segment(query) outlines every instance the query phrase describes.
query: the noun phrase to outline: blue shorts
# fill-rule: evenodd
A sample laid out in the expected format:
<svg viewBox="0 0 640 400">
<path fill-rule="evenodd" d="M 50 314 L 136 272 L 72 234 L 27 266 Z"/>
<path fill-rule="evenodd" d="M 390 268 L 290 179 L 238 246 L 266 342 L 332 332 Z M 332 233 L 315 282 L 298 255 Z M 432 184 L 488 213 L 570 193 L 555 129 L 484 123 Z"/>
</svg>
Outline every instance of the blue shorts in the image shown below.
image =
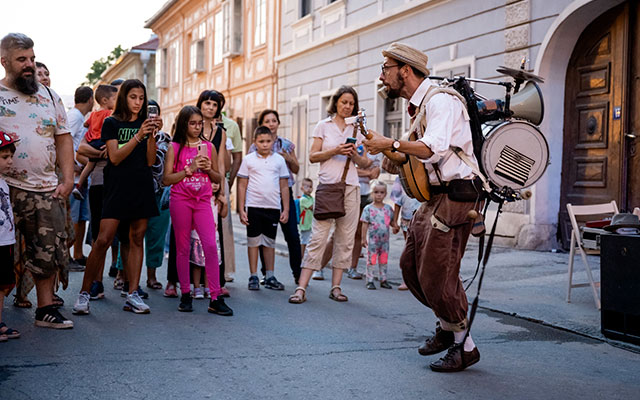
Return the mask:
<svg viewBox="0 0 640 400">
<path fill-rule="evenodd" d="M 86 188 L 82 188 L 81 191 L 84 196 L 84 200 L 78 200 L 72 195 L 69 196 L 71 214 L 71 218 L 74 224 L 76 224 L 81 221 L 90 221 L 90 212 L 88 195 L 88 191 Z"/>
</svg>

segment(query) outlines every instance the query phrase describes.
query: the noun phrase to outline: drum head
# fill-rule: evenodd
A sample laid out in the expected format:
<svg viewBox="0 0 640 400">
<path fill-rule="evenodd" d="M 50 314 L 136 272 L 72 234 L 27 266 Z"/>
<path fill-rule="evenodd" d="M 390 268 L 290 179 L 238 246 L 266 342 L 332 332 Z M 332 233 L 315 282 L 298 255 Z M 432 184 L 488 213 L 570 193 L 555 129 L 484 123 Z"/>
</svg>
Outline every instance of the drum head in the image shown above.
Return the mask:
<svg viewBox="0 0 640 400">
<path fill-rule="evenodd" d="M 506 186 L 516 190 L 531 186 L 540 179 L 547 167 L 549 159 L 549 151 L 547 141 L 540 131 L 532 124 L 522 121 L 508 121 L 492 127 L 486 125 L 483 130 L 485 134 L 485 142 L 482 148 L 482 160 L 484 169 L 488 179 L 499 187 Z M 485 132 L 490 128 L 489 134 Z"/>
</svg>

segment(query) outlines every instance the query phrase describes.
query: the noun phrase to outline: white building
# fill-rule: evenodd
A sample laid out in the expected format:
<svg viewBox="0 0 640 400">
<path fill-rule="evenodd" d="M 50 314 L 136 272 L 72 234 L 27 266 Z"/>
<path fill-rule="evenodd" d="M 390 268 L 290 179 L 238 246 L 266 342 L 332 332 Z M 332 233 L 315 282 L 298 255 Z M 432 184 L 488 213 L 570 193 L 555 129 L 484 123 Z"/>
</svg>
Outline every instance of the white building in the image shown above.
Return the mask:
<svg viewBox="0 0 640 400">
<path fill-rule="evenodd" d="M 639 13 L 636 1 L 601 0 L 283 0 L 280 53 L 278 57 L 278 107 L 283 119 L 280 132 L 297 143 L 302 166 L 299 176 L 316 177 L 317 166 L 308 164 L 308 152 L 313 126 L 323 117 L 330 94 L 342 84 L 354 86 L 359 94 L 360 105 L 367 110 L 369 128 L 397 137 L 407 126 L 402 100 L 384 101 L 376 94 L 382 59 L 381 51 L 394 41 L 404 42 L 424 51 L 429 57 L 429 67 L 433 75 L 461 75 L 486 79 L 508 79 L 495 71 L 498 66 L 519 67 L 522 57 L 529 60 L 527 70 L 546 79 L 543 85 L 545 116 L 540 128 L 549 143 L 551 163 L 542 179 L 532 188 L 533 196 L 530 200 L 508 204 L 499 224 L 499 234 L 510 244 L 524 248 L 547 249 L 557 246 L 556 233 L 567 236 L 566 203 L 585 204 L 616 200 L 622 209 L 640 205 L 640 170 L 632 133 L 640 131 L 640 87 L 636 82 L 640 67 Z M 476 84 L 476 91 L 490 98 L 502 98 L 505 92 L 497 86 Z"/>
</svg>

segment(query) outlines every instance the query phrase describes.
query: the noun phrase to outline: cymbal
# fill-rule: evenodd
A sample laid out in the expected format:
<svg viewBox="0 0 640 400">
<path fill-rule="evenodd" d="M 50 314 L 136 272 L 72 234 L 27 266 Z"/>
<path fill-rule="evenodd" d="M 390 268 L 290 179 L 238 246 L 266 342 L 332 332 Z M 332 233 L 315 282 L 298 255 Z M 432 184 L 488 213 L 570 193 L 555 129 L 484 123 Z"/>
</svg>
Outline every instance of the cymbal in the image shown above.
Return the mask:
<svg viewBox="0 0 640 400">
<path fill-rule="evenodd" d="M 515 69 L 503 66 L 502 66 L 498 68 L 497 67 L 496 71 L 503 74 L 510 76 L 516 80 L 531 81 L 541 83 L 545 82 L 543 78 L 534 74 L 527 72 L 521 69 Z"/>
</svg>

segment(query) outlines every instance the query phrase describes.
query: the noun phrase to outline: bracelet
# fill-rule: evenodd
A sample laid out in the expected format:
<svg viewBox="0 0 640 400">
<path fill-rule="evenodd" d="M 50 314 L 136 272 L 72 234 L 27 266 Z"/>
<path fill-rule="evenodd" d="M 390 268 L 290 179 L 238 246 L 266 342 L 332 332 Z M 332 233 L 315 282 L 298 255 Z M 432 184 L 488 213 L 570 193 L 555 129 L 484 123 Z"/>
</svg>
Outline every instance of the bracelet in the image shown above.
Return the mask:
<svg viewBox="0 0 640 400">
<path fill-rule="evenodd" d="M 139 143 L 141 143 L 141 141 L 138 137 L 137 134 L 134 134 L 134 136 L 135 140 Z"/>
<path fill-rule="evenodd" d="M 184 172 L 185 170 L 185 175 L 188 176 L 192 176 L 193 174 L 193 173 L 190 168 L 189 165 L 185 165 Z"/>
</svg>

